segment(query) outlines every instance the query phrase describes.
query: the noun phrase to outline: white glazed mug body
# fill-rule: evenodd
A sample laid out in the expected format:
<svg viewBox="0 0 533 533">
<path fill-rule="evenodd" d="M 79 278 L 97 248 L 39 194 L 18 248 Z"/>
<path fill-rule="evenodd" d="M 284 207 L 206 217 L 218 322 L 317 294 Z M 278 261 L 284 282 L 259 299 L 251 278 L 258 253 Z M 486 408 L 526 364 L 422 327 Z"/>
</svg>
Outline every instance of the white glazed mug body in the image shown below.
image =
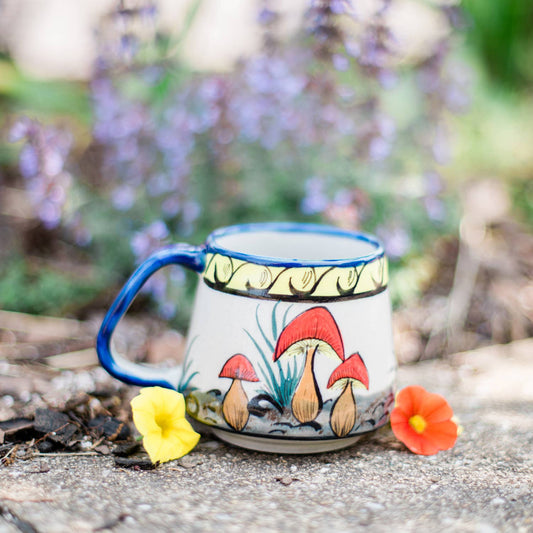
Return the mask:
<svg viewBox="0 0 533 533">
<path fill-rule="evenodd" d="M 185 363 L 159 383 L 154 375 L 144 380 L 127 379 L 133 369 L 129 366 L 119 375 L 106 358 L 104 342 L 99 343 L 102 363 L 113 375 L 129 382 L 141 384 L 159 384 L 175 388 L 185 395 L 188 414 L 223 439 L 238 445 L 266 451 L 304 453 L 334 449 L 350 444 L 360 436 L 385 424 L 393 404 L 396 363 L 393 353 L 387 263 L 381 245 L 371 236 L 318 225 L 273 223 L 234 226 L 217 230 L 209 236 L 204 246 L 194 250 L 198 255 L 177 261 L 193 267 L 200 275 L 188 336 Z"/>
</svg>

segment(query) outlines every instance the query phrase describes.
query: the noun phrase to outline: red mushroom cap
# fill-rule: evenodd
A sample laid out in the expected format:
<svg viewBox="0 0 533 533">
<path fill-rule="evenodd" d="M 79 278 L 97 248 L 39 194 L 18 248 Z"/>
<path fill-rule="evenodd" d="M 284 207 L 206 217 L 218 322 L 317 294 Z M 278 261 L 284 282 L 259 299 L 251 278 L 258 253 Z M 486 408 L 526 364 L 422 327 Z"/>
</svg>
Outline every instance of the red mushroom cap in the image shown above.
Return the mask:
<svg viewBox="0 0 533 533">
<path fill-rule="evenodd" d="M 273 358 L 275 362 L 290 347 L 297 343 L 308 340 L 317 340 L 328 345 L 335 354 L 342 360 L 344 360 L 344 348 L 342 338 L 338 327 L 331 313 L 324 307 L 314 307 L 302 313 L 295 318 L 287 325 L 279 336 Z"/>
<path fill-rule="evenodd" d="M 369 386 L 369 378 L 367 369 L 359 353 L 356 352 L 349 357 L 335 369 L 331 375 L 326 388 L 331 388 L 337 381 L 345 379 L 356 381 L 359 381 L 367 390 Z"/>
<path fill-rule="evenodd" d="M 258 382 L 259 380 L 249 360 L 243 354 L 236 354 L 227 360 L 218 377 L 224 378 L 237 379 L 252 382 Z"/>
</svg>

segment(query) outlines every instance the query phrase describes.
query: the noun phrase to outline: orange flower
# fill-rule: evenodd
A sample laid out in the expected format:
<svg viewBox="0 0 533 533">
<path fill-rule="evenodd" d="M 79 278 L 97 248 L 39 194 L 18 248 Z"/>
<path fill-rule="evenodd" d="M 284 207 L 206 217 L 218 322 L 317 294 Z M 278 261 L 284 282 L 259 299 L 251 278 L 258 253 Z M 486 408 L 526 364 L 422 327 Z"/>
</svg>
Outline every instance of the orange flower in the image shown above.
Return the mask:
<svg viewBox="0 0 533 533">
<path fill-rule="evenodd" d="M 452 448 L 456 441 L 458 433 L 457 424 L 451 420 L 453 412 L 446 400 L 440 395 L 427 392 L 422 386 L 408 386 L 397 394 L 395 407 L 392 412 L 390 418 L 392 430 L 396 437 L 408 447 L 414 453 L 424 455 L 435 455 L 438 451 Z"/>
</svg>

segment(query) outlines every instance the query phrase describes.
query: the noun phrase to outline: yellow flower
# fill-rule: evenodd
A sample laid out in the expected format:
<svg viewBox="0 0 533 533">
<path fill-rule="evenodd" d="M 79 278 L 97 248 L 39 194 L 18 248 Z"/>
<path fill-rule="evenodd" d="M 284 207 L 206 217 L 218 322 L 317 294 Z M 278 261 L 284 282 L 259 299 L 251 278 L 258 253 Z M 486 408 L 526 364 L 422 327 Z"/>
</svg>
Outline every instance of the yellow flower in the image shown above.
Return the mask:
<svg viewBox="0 0 533 533">
<path fill-rule="evenodd" d="M 185 403 L 183 395 L 176 391 L 159 387 L 142 388 L 140 394 L 131 400 L 134 424 L 143 437 L 143 445 L 153 463 L 158 462 L 165 462 L 182 457 L 191 451 L 197 444 L 200 436 L 192 427 L 185 417 Z"/>
</svg>

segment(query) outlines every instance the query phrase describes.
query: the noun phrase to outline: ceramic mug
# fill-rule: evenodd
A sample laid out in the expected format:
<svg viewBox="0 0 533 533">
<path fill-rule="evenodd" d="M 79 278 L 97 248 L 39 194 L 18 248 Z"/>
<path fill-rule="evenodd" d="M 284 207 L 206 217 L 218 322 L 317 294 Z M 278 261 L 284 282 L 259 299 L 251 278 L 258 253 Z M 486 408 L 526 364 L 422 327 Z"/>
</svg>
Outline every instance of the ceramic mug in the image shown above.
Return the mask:
<svg viewBox="0 0 533 533">
<path fill-rule="evenodd" d="M 178 390 L 185 395 L 188 415 L 231 444 L 262 451 L 282 453 L 309 453 L 333 450 L 351 445 L 362 435 L 385 424 L 393 405 L 396 362 L 393 352 L 387 262 L 382 246 L 373 236 L 327 226 L 295 223 L 263 223 L 231 226 L 214 231 L 202 246 L 178 244 L 157 251 L 135 271 L 113 303 L 102 324 L 97 341 L 97 349 L 101 364 L 112 375 L 122 381 L 139 386 L 160 386 Z M 183 364 L 171 369 L 133 363 L 113 351 L 111 341 L 114 329 L 142 286 L 155 271 L 169 264 L 181 265 L 200 273 Z"/>
</svg>

